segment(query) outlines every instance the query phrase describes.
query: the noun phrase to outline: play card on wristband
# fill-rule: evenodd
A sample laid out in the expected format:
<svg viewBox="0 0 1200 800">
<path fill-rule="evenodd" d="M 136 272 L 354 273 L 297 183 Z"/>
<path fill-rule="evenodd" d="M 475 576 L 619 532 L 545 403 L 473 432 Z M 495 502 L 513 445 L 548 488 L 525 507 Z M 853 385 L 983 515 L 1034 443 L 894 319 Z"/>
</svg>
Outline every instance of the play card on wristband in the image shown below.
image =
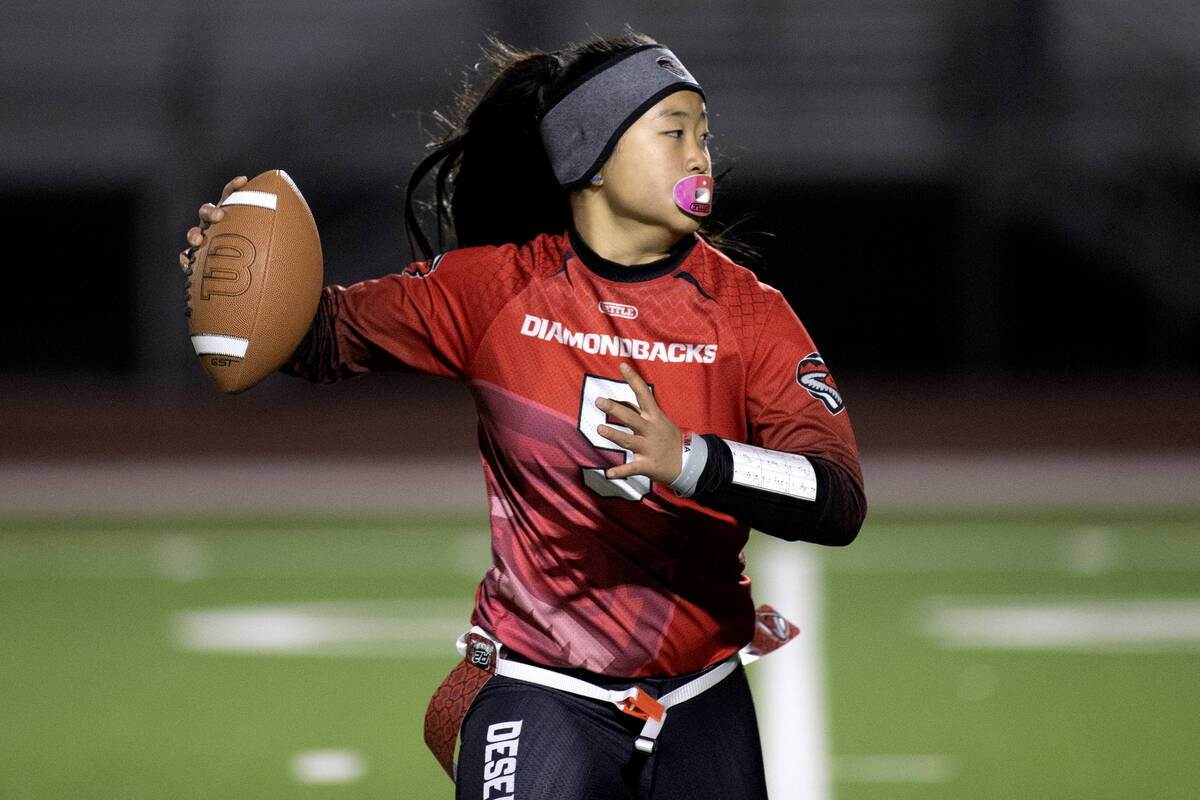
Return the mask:
<svg viewBox="0 0 1200 800">
<path fill-rule="evenodd" d="M 814 502 L 817 497 L 817 482 L 815 470 L 809 460 L 801 455 L 770 450 L 732 441 L 725 440 L 733 456 L 733 484 Z"/>
</svg>

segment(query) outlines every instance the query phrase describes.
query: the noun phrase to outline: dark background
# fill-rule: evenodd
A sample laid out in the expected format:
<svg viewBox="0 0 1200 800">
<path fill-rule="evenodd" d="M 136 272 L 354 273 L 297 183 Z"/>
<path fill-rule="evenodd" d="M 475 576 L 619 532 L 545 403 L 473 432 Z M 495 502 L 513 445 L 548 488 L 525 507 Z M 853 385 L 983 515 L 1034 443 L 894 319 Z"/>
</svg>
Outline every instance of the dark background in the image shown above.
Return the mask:
<svg viewBox="0 0 1200 800">
<path fill-rule="evenodd" d="M 733 168 L 717 192 L 717 222 L 731 223 L 759 253 L 747 261 L 764 279 L 787 293 L 849 397 L 886 394 L 922 404 L 916 384 L 950 386 L 968 404 L 1002 393 L 1030 406 L 1050 386 L 1064 398 L 1078 387 L 1161 415 L 1164 403 L 1193 409 L 1200 354 L 1200 10 L 1192 0 L 1164 0 L 1146 8 L 1115 0 L 839 0 L 716 2 L 322 2 L 190 3 L 173 0 L 151 4 L 63 2 L 0 10 L 0 221 L 7 288 L 0 323 L 0 403 L 33 415 L 46 398 L 102 396 L 222 402 L 211 398 L 188 342 L 176 256 L 197 209 L 232 176 L 284 167 L 305 193 L 322 233 L 328 282 L 346 283 L 398 269 L 410 258 L 401 223 L 403 188 L 442 109 L 492 33 L 516 45 L 549 49 L 630 24 L 671 46 L 707 89 L 719 170 Z M 256 390 L 268 405 L 282 377 Z"/>
</svg>

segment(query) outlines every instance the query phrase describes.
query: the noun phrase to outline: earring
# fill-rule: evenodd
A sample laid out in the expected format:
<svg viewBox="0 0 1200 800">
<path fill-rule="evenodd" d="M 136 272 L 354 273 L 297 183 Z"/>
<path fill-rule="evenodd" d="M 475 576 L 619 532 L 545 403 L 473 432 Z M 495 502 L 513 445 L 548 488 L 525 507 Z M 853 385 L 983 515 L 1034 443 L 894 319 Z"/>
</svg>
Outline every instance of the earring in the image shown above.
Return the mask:
<svg viewBox="0 0 1200 800">
<path fill-rule="evenodd" d="M 600 186 L 603 182 L 604 178 L 598 174 L 591 179 L 591 183 L 595 186 Z"/>
</svg>

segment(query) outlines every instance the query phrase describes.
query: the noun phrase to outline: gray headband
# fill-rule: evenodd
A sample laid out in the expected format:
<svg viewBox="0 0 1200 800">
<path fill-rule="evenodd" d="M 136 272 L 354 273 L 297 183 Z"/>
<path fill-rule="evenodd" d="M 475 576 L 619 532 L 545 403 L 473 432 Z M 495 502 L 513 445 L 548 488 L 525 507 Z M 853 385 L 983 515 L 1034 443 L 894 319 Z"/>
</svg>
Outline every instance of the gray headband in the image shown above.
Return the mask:
<svg viewBox="0 0 1200 800">
<path fill-rule="evenodd" d="M 647 45 L 625 53 L 588 75 L 553 104 L 540 121 L 540 135 L 558 181 L 565 188 L 588 180 L 607 159 L 620 136 L 649 108 L 673 92 L 688 88 L 703 95 L 701 87 L 669 49 L 658 45 Z"/>
</svg>

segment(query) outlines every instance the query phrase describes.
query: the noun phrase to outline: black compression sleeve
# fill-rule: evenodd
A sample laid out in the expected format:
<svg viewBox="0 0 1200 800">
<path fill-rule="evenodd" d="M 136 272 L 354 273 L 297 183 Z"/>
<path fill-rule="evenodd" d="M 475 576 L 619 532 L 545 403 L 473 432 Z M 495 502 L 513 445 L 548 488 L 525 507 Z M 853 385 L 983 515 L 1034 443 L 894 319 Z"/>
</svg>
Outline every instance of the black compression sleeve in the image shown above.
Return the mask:
<svg viewBox="0 0 1200 800">
<path fill-rule="evenodd" d="M 331 299 L 328 292 L 323 290 L 321 294 L 315 314 L 308 331 L 289 359 L 280 367 L 280 371 L 290 375 L 303 377 L 315 382 L 331 382 L 327 369 L 322 368 L 331 360 L 330 355 L 335 346 L 331 322 Z"/>
<path fill-rule="evenodd" d="M 336 313 L 336 294 L 332 287 L 326 287 L 321 294 L 315 315 L 308 331 L 289 359 L 279 369 L 289 375 L 302 377 L 314 383 L 331 383 L 365 373 L 369 370 L 360 364 L 343 363 L 339 349 L 339 343 L 334 328 L 334 317 Z M 367 349 L 374 351 L 374 346 L 367 343 Z"/>
<path fill-rule="evenodd" d="M 733 484 L 733 457 L 729 447 L 718 435 L 704 434 L 708 448 L 708 459 L 692 497 L 696 502 L 722 512 L 759 531 L 790 541 L 803 541 L 838 546 L 849 544 L 856 536 L 865 517 L 866 503 L 861 486 L 842 468 L 827 460 L 806 456 L 816 472 L 817 494 L 815 502 L 744 486 Z"/>
</svg>

